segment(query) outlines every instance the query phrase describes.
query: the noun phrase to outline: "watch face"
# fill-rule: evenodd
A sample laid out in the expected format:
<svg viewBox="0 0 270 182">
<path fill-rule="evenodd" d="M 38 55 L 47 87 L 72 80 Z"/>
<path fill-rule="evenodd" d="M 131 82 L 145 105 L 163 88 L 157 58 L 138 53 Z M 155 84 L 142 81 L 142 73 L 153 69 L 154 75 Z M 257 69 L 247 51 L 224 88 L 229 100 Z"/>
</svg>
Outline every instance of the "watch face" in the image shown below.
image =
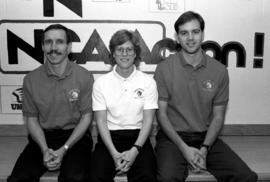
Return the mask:
<svg viewBox="0 0 270 182">
<path fill-rule="evenodd" d="M 69 146 L 68 148 L 68 145 L 64 145 L 64 149 L 67 150 L 68 150 Z"/>
</svg>

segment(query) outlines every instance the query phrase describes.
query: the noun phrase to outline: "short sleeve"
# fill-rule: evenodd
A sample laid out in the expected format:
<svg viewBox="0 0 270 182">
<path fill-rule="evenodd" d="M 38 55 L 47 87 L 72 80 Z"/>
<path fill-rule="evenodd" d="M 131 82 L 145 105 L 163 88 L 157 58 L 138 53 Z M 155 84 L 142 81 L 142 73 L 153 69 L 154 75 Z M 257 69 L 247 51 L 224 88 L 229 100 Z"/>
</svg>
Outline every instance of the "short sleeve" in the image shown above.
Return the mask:
<svg viewBox="0 0 270 182">
<path fill-rule="evenodd" d="M 85 82 L 81 91 L 80 100 L 80 110 L 82 114 L 84 114 L 92 111 L 92 91 L 94 80 L 93 76 L 89 71 L 89 75 L 88 73 L 87 76 L 86 82 Z"/>
<path fill-rule="evenodd" d="M 38 110 L 33 100 L 33 97 L 31 93 L 31 83 L 29 77 L 25 76 L 27 77 L 24 77 L 23 86 L 23 91 L 22 108 L 23 116 L 30 117 L 38 117 Z"/>
<path fill-rule="evenodd" d="M 102 86 L 100 81 L 99 79 L 95 81 L 93 86 L 92 101 L 93 110 L 96 111 L 102 110 L 106 110 L 107 106 L 106 108 L 106 102 L 104 96 L 102 92 Z"/>
<path fill-rule="evenodd" d="M 228 71 L 226 68 L 222 75 L 220 81 L 217 93 L 215 96 L 213 104 L 216 105 L 226 105 L 228 103 L 229 99 L 229 78 Z"/>
<path fill-rule="evenodd" d="M 144 109 L 157 109 L 158 107 L 157 100 L 158 102 L 158 95 L 156 83 L 154 79 L 152 78 L 150 78 L 150 82 L 149 83 L 146 87 L 146 92 L 145 96 Z"/>
<path fill-rule="evenodd" d="M 158 99 L 161 100 L 168 101 L 169 97 L 168 89 L 166 84 L 164 70 L 163 72 L 164 68 L 165 67 L 161 67 L 163 66 L 159 64 L 156 69 L 155 71 L 154 78 L 156 82 L 157 86 L 158 94 Z"/>
</svg>

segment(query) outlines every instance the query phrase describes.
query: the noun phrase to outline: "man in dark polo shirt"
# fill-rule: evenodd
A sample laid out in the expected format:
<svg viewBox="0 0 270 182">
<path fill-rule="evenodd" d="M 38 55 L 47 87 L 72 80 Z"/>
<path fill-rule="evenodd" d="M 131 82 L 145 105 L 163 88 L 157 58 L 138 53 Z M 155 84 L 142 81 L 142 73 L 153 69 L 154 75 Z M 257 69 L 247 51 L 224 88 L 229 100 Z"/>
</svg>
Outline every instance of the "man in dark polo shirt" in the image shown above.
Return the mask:
<svg viewBox="0 0 270 182">
<path fill-rule="evenodd" d="M 156 150 L 157 148 L 158 181 L 163 182 L 182 182 L 187 178 L 189 166 L 196 172 L 207 170 L 216 177 L 219 182 L 253 182 L 257 181 L 257 175 L 240 159 L 238 155 L 231 150 L 218 136 L 224 124 L 226 108 L 229 98 L 229 79 L 226 67 L 214 59 L 205 54 L 201 47 L 202 42 L 204 38 L 204 20 L 200 15 L 194 12 L 188 11 L 181 15 L 175 23 L 175 28 L 177 35 L 177 39 L 181 46 L 181 51 L 169 57 L 158 65 L 154 77 L 157 83 L 159 98 L 159 104 L 158 119 L 161 129 L 158 133 Z"/>
<path fill-rule="evenodd" d="M 45 63 L 25 76 L 23 84 L 23 114 L 29 134 L 29 142 L 19 157 L 7 182 L 27 181 L 28 182 L 38 182 L 41 175 L 47 171 L 60 170 L 58 181 L 69 182 L 85 182 L 90 162 L 90 157 L 92 146 L 92 140 L 88 129 L 92 119 L 91 94 L 92 93 L 93 77 L 86 69 L 70 61 L 68 56 L 71 51 L 71 41 L 69 29 L 59 24 L 52 24 L 44 30 L 42 42 L 42 48 L 44 52 Z"/>
</svg>

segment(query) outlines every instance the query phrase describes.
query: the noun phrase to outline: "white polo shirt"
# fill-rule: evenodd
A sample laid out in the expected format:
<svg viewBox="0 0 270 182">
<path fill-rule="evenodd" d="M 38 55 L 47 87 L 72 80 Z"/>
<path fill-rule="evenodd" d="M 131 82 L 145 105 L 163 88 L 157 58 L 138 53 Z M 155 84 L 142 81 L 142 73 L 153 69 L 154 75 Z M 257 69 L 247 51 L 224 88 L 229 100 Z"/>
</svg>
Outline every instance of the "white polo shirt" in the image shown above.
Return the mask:
<svg viewBox="0 0 270 182">
<path fill-rule="evenodd" d="M 150 109 L 157 109 L 158 107 L 157 100 L 158 102 L 158 96 L 156 84 L 153 78 L 149 75 L 138 70 L 137 71 L 135 66 L 133 73 L 127 78 L 122 78 L 115 70 L 117 66 L 114 66 L 113 70 L 105 75 L 101 76 L 94 82 L 92 96 L 93 110 L 96 111 L 107 110 L 107 122 L 109 130 L 137 129 L 139 129 L 142 127 L 143 115 L 143 110 Z"/>
</svg>

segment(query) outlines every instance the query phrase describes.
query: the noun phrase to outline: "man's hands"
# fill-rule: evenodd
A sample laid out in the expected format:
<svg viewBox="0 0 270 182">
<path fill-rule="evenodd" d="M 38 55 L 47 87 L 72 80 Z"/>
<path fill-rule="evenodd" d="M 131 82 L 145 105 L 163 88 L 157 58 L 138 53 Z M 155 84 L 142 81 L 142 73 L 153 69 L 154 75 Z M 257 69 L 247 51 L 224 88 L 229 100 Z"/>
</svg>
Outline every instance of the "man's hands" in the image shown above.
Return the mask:
<svg viewBox="0 0 270 182">
<path fill-rule="evenodd" d="M 199 150 L 199 149 L 193 147 L 187 146 L 183 152 L 183 154 L 189 164 L 192 169 L 193 172 L 198 173 L 202 171 L 206 170 L 206 161 L 207 151 L 204 147 Z"/>
<path fill-rule="evenodd" d="M 58 169 L 60 168 L 62 161 L 63 158 L 66 152 L 66 148 L 65 150 L 64 147 L 62 147 L 57 150 L 53 150 L 49 148 L 46 149 L 43 153 L 43 162 L 45 166 L 46 166 L 49 171 L 59 170 Z"/>
<path fill-rule="evenodd" d="M 125 151 L 121 153 L 114 154 L 113 157 L 115 163 L 116 169 L 118 175 L 121 174 L 126 173 L 130 168 L 134 162 L 136 158 L 139 153 L 137 149 L 134 147 L 133 147 L 129 150 Z"/>
</svg>

